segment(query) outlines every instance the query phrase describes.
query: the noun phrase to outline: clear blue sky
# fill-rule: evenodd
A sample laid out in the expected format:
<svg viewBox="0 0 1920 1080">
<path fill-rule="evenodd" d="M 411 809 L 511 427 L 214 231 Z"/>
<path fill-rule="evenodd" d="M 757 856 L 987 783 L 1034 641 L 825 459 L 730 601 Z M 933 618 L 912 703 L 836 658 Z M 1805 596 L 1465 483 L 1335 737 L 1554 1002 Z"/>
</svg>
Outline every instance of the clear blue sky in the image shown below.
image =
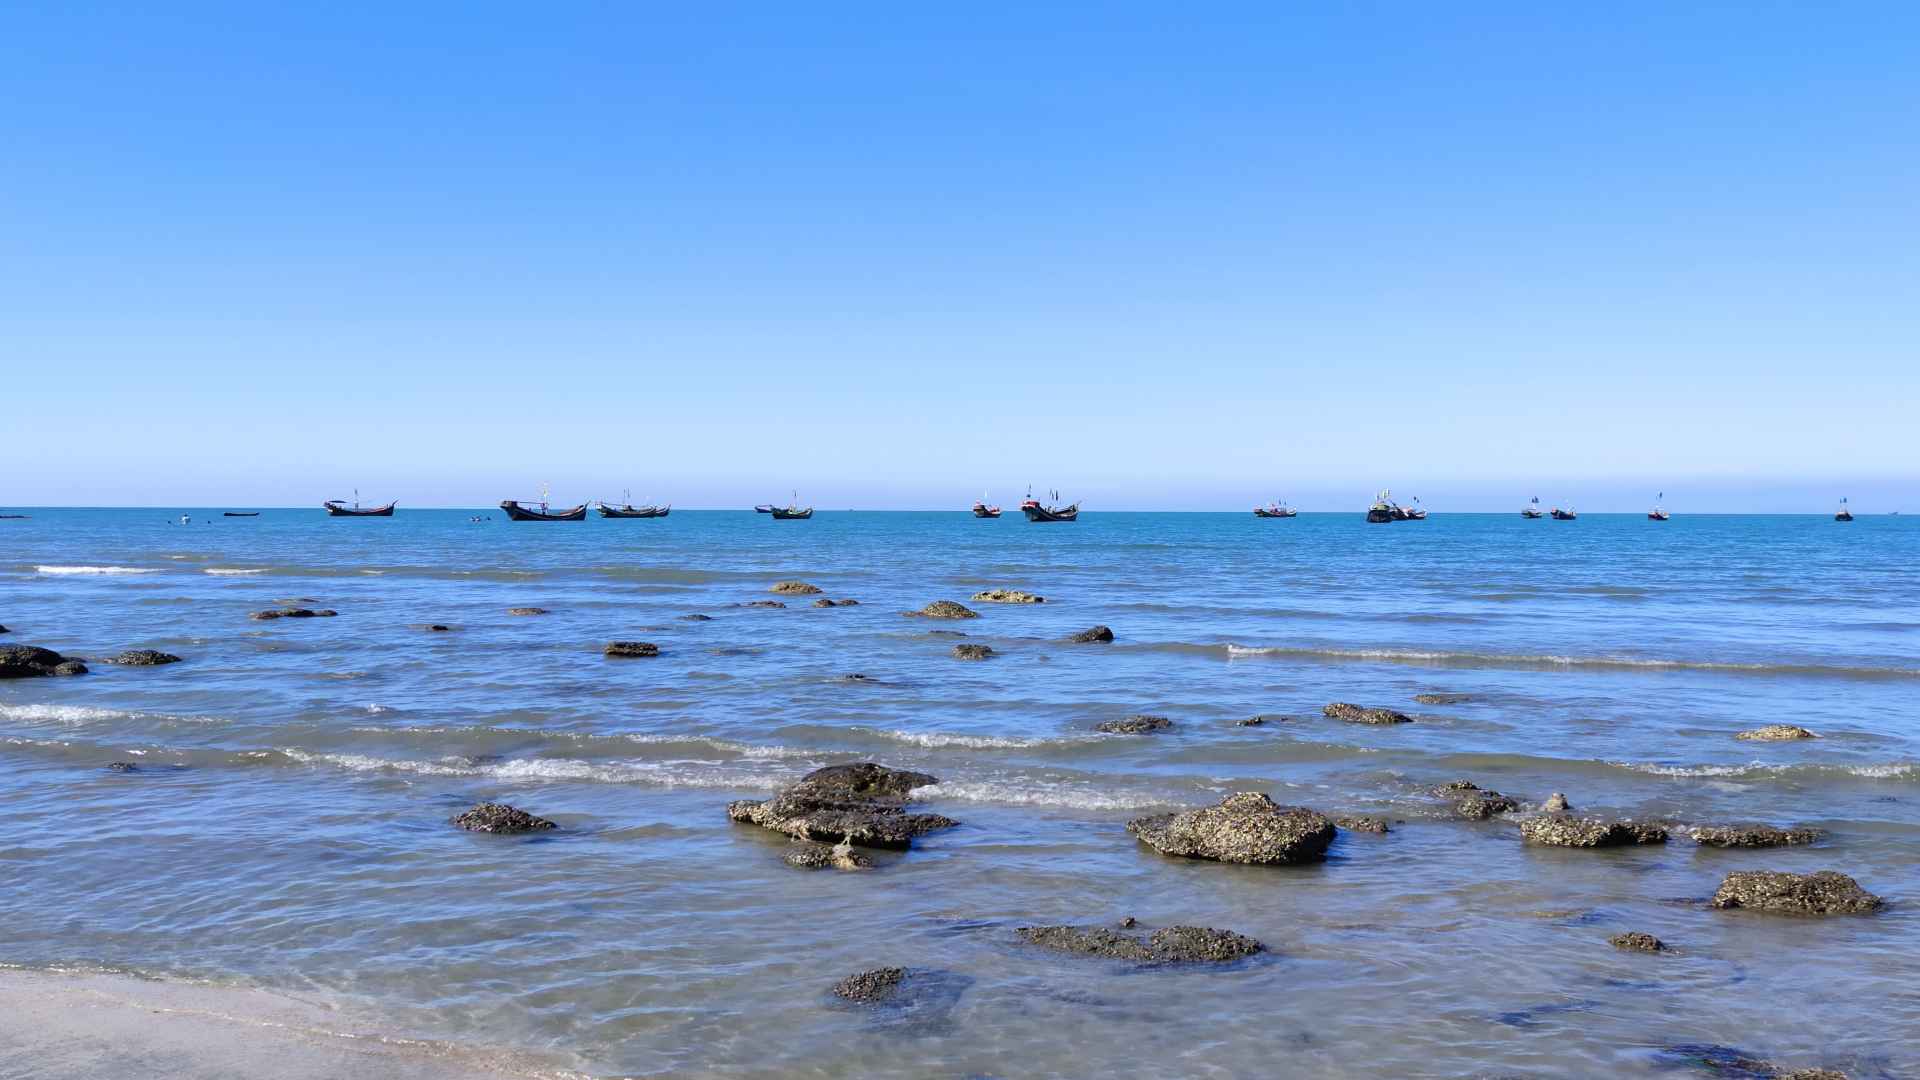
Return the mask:
<svg viewBox="0 0 1920 1080">
<path fill-rule="evenodd" d="M 702 507 L 801 495 L 822 506 L 937 507 L 1054 486 L 1103 508 L 1241 508 L 1277 494 L 1313 508 L 1355 508 L 1383 484 L 1442 509 L 1509 509 L 1532 493 L 1592 510 L 1641 508 L 1662 487 L 1678 509 L 1826 510 L 1841 493 L 1866 510 L 1920 503 L 1920 4 L 1037 5 L 260 4 L 8 5 L 0 18 L 0 502 L 11 504 L 303 504 L 350 490 L 416 505 L 480 505 L 552 484 L 556 499 L 634 494 Z"/>
</svg>

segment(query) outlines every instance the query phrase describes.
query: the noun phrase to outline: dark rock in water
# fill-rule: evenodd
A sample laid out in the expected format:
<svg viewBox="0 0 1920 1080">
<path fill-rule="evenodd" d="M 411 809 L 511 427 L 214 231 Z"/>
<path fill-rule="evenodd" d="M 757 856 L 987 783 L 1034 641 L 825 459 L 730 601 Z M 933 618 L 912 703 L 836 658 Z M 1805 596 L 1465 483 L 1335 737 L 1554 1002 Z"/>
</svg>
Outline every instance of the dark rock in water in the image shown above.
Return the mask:
<svg viewBox="0 0 1920 1080">
<path fill-rule="evenodd" d="M 983 644 L 970 644 L 965 643 L 955 645 L 952 650 L 952 654 L 955 658 L 963 660 L 985 660 L 995 655 L 992 648 Z"/>
<path fill-rule="evenodd" d="M 1381 818 L 1370 816 L 1345 816 L 1334 819 L 1338 828 L 1351 831 L 1384 834 L 1390 832 L 1389 823 Z"/>
<path fill-rule="evenodd" d="M 783 601 L 759 600 L 737 605 L 752 608 L 762 608 L 783 609 L 787 606 Z"/>
<path fill-rule="evenodd" d="M 661 651 L 655 643 L 635 641 L 612 641 L 604 648 L 604 655 L 611 657 L 635 658 L 640 657 L 657 657 Z"/>
<path fill-rule="evenodd" d="M 1167 717 L 1151 715 L 1130 715 L 1120 720 L 1104 721 L 1095 726 L 1096 731 L 1113 734 L 1143 734 L 1171 729 L 1175 724 Z"/>
<path fill-rule="evenodd" d="M 973 602 L 1013 604 L 1038 604 L 1046 602 L 1044 597 L 1019 590 L 1007 589 L 992 589 L 976 592 L 971 598 Z"/>
<path fill-rule="evenodd" d="M 1823 830 L 1809 827 L 1780 828 L 1755 824 L 1739 824 L 1716 826 L 1697 826 L 1688 831 L 1694 842 L 1706 846 L 1752 848 L 1812 844 L 1824 837 Z"/>
<path fill-rule="evenodd" d="M 297 619 L 302 618 L 333 617 L 338 613 L 330 609 L 280 608 L 260 611 L 252 613 L 249 618 L 262 621 L 289 618 Z M 521 613 L 516 609 L 513 613 Z"/>
<path fill-rule="evenodd" d="M 965 619 L 978 617 L 976 612 L 956 602 L 948 600 L 938 600 L 928 604 L 916 612 L 908 612 L 907 614 L 921 617 L 943 619 Z"/>
<path fill-rule="evenodd" d="M 1632 951 L 1653 952 L 1664 951 L 1666 947 L 1658 938 L 1643 932 L 1628 932 L 1616 935 L 1609 939 L 1611 945 L 1618 949 Z"/>
<path fill-rule="evenodd" d="M 727 813 L 731 820 L 758 825 L 799 839 L 883 848 L 906 849 L 915 837 L 959 824 L 938 814 L 910 814 L 903 808 L 913 789 L 938 782 L 928 774 L 888 768 L 872 763 L 822 767 L 768 800 L 743 800 L 728 804 Z"/>
<path fill-rule="evenodd" d="M 1795 725 L 1781 724 L 1770 724 L 1758 728 L 1737 733 L 1735 739 L 1750 741 L 1784 741 L 1816 738 L 1816 735 L 1807 729 Z"/>
<path fill-rule="evenodd" d="M 501 834 L 510 834 L 553 829 L 557 827 L 555 823 L 506 804 L 482 803 L 452 819 L 451 823 L 465 830 Z"/>
<path fill-rule="evenodd" d="M 1260 953 L 1266 948 L 1257 940 L 1229 931 L 1193 926 L 1173 926 L 1160 929 L 1144 937 L 1103 927 L 1073 926 L 1018 927 L 1015 934 L 1030 944 L 1058 951 L 1146 965 L 1185 963 L 1227 963 Z"/>
<path fill-rule="evenodd" d="M 432 632 L 448 632 L 452 629 L 448 625 L 442 624 L 431 624 L 426 628 Z"/>
<path fill-rule="evenodd" d="M 123 652 L 108 661 L 118 665 L 135 666 L 154 666 L 181 662 L 180 657 L 160 651 L 148 649 L 136 649 Z"/>
<path fill-rule="evenodd" d="M 1463 693 L 1434 692 L 1417 694 L 1412 698 L 1416 703 L 1432 705 L 1448 705 L 1469 703 L 1475 699 L 1474 695 Z"/>
<path fill-rule="evenodd" d="M 835 600 L 822 597 L 814 601 L 814 606 L 825 608 L 852 606 L 858 606 L 860 602 L 854 599 L 845 599 Z"/>
<path fill-rule="evenodd" d="M 1342 702 L 1335 702 L 1324 707 L 1323 712 L 1326 717 L 1346 722 L 1375 725 L 1399 724 L 1413 722 L 1411 717 L 1389 709 L 1364 707 Z"/>
<path fill-rule="evenodd" d="M 1249 727 L 1256 726 L 1263 726 L 1267 721 L 1268 717 L 1264 715 L 1258 715 L 1251 717 L 1235 721 L 1235 726 Z"/>
<path fill-rule="evenodd" d="M 1487 820 L 1496 815 L 1520 810 L 1520 803 L 1514 798 L 1495 791 L 1483 789 L 1470 780 L 1461 779 L 1442 784 L 1432 790 L 1435 795 L 1450 800 L 1455 815 L 1470 820 Z"/>
<path fill-rule="evenodd" d="M 868 856 L 854 849 L 844 841 L 837 845 L 795 839 L 781 856 L 787 865 L 800 869 L 813 870 L 830 868 L 850 871 L 870 869 L 875 865 Z"/>
<path fill-rule="evenodd" d="M 880 681 L 870 676 L 860 673 L 849 673 L 841 676 L 841 681 L 852 682 L 872 682 L 876 683 Z"/>
<path fill-rule="evenodd" d="M 1742 871 L 1728 874 L 1710 901 L 1712 907 L 1725 909 L 1736 908 L 1775 913 L 1812 915 L 1864 913 L 1878 909 L 1883 903 L 1881 898 L 1864 890 L 1852 877 L 1833 871 L 1824 871 L 1808 874 L 1766 871 Z"/>
<path fill-rule="evenodd" d="M 1664 1048 L 1658 1053 L 1661 1058 L 1675 1066 L 1701 1070 L 1713 1076 L 1735 1080 L 1770 1080 L 1778 1076 L 1778 1069 L 1772 1063 L 1741 1049 L 1726 1046 L 1703 1044 L 1683 1044 Z"/>
<path fill-rule="evenodd" d="M 701 613 L 690 613 L 681 615 L 680 619 L 687 621 L 712 621 L 712 617 Z"/>
<path fill-rule="evenodd" d="M 833 987 L 832 992 L 835 996 L 850 1001 L 865 1004 L 876 1004 L 886 1001 L 894 995 L 907 975 L 906 969 L 895 967 L 886 967 L 858 973 L 842 980 Z"/>
<path fill-rule="evenodd" d="M 515 607 L 507 610 L 507 614 L 513 616 L 535 616 L 547 614 L 549 613 L 547 609 L 536 607 Z"/>
<path fill-rule="evenodd" d="M 948 629 L 934 629 L 925 631 L 927 636 L 954 638 L 964 638 L 970 636 L 965 632 Z"/>
<path fill-rule="evenodd" d="M 77 661 L 69 660 L 53 650 L 27 645 L 0 646 L 0 679 L 48 676 L 58 674 L 72 674 L 85 673 L 86 667 Z M 61 670 L 70 666 L 78 666 L 78 671 Z"/>
<path fill-rule="evenodd" d="M 1103 625 L 1097 625 L 1085 630 L 1071 635 L 1065 640 L 1070 643 L 1109 643 L 1114 641 L 1114 634 L 1109 628 Z"/>
<path fill-rule="evenodd" d="M 105 768 L 109 771 L 120 773 L 134 773 L 142 771 L 136 763 L 121 761 L 110 762 Z"/>
<path fill-rule="evenodd" d="M 824 592 L 821 588 L 805 582 L 795 581 L 781 581 L 772 586 L 769 591 L 782 595 L 816 595 Z"/>
<path fill-rule="evenodd" d="M 1262 792 L 1240 792 L 1228 796 L 1216 806 L 1128 821 L 1126 829 L 1151 847 L 1167 855 L 1246 864 L 1279 865 L 1321 861 L 1336 832 L 1333 822 L 1319 813 L 1303 807 L 1277 805 Z"/>
<path fill-rule="evenodd" d="M 1595 818 L 1577 818 L 1565 815 L 1545 815 L 1520 822 L 1520 830 L 1523 840 L 1530 844 L 1579 848 L 1665 843 L 1668 836 L 1666 828 L 1658 825 L 1622 820 L 1612 821 Z"/>
</svg>

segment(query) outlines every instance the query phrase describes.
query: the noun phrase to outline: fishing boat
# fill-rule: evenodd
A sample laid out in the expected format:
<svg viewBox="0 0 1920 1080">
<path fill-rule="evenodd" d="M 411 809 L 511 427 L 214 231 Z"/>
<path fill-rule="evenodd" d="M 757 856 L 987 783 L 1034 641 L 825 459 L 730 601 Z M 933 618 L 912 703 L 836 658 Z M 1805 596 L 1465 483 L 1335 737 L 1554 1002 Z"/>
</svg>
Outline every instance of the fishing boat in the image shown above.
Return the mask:
<svg viewBox="0 0 1920 1080">
<path fill-rule="evenodd" d="M 1371 523 L 1389 523 L 1397 520 L 1396 513 L 1397 507 L 1390 501 L 1390 490 L 1383 489 L 1369 508 L 1366 515 L 1366 522 Z"/>
<path fill-rule="evenodd" d="M 351 504 L 339 499 L 327 500 L 321 505 L 329 516 L 344 517 L 391 517 L 398 502 L 391 502 L 380 506 L 362 507 L 356 489 Z"/>
<path fill-rule="evenodd" d="M 604 518 L 629 519 L 660 518 L 668 516 L 670 512 L 670 505 L 648 505 L 636 507 L 632 504 L 630 491 L 624 491 L 623 496 L 623 503 L 617 507 L 602 501 L 596 503 L 598 514 Z"/>
<path fill-rule="evenodd" d="M 1058 506 L 1060 495 L 1056 489 L 1049 494 L 1053 504 L 1044 505 L 1034 498 L 1029 487 L 1027 498 L 1020 504 L 1020 509 L 1030 523 L 1076 522 L 1080 504 L 1076 502 L 1065 506 Z"/>
<path fill-rule="evenodd" d="M 982 497 L 972 506 L 971 511 L 973 518 L 996 519 L 1002 516 L 1002 508 L 996 505 L 989 506 L 985 501 L 985 492 Z"/>
<path fill-rule="evenodd" d="M 1570 507 L 1564 510 L 1558 507 L 1554 507 L 1550 512 L 1550 516 L 1553 520 L 1562 521 L 1571 521 L 1577 519 L 1577 514 L 1574 509 Z"/>
<path fill-rule="evenodd" d="M 1299 512 L 1282 501 L 1275 500 L 1264 507 L 1255 507 L 1252 512 L 1256 518 L 1293 518 Z"/>
<path fill-rule="evenodd" d="M 516 500 L 503 500 L 499 505 L 511 521 L 585 521 L 588 507 L 586 503 L 564 510 L 551 510 L 549 503 L 549 489 L 543 484 L 541 495 L 537 502 L 538 510 L 532 507 L 536 504 L 531 500 L 526 504 Z"/>
<path fill-rule="evenodd" d="M 754 507 L 755 513 L 768 514 L 773 514 L 776 508 L 771 504 L 761 504 Z"/>
<path fill-rule="evenodd" d="M 1656 505 L 1648 511 L 1647 516 L 1649 520 L 1658 521 L 1670 521 L 1670 514 L 1661 504 L 1664 499 L 1664 492 L 1657 494 Z"/>
<path fill-rule="evenodd" d="M 1841 522 L 1850 522 L 1854 520 L 1854 517 L 1850 510 L 1848 503 L 1848 499 L 1843 497 L 1840 502 L 1840 506 L 1834 516 L 1834 520 Z"/>
<path fill-rule="evenodd" d="M 260 516 L 258 512 L 235 512 L 229 511 L 223 513 L 222 517 L 233 517 L 237 518 L 254 517 Z"/>
<path fill-rule="evenodd" d="M 800 508 L 797 504 L 797 490 L 786 508 L 770 507 L 769 512 L 774 520 L 809 520 L 815 511 L 812 507 Z"/>
<path fill-rule="evenodd" d="M 1522 517 L 1526 519 L 1540 519 L 1545 516 L 1538 506 L 1540 501 L 1536 495 L 1531 499 L 1529 503 L 1522 511 Z"/>
<path fill-rule="evenodd" d="M 1414 496 L 1411 506 L 1405 507 L 1394 505 L 1395 520 L 1410 521 L 1424 521 L 1427 517 L 1427 511 L 1419 505 L 1419 498 Z"/>
</svg>

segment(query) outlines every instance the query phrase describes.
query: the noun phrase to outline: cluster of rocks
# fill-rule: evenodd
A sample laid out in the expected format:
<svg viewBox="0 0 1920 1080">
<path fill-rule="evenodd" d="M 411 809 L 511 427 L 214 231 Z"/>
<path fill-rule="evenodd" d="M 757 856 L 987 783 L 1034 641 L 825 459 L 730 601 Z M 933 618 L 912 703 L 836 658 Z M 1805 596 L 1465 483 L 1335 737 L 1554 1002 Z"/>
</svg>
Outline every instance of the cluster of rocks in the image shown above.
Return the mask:
<svg viewBox="0 0 1920 1080">
<path fill-rule="evenodd" d="M 1275 804 L 1267 795 L 1255 791 L 1230 794 L 1216 806 L 1131 820 L 1125 827 L 1142 842 L 1166 855 L 1244 864 L 1287 865 L 1321 861 L 1337 832 L 1332 820 L 1308 808 Z"/>
<path fill-rule="evenodd" d="M 1412 718 L 1402 713 L 1384 708 L 1365 707 L 1343 702 L 1336 702 L 1323 707 L 1325 717 L 1350 723 L 1377 725 L 1412 723 Z"/>
<path fill-rule="evenodd" d="M 85 664 L 77 659 L 68 658 L 52 650 L 34 646 L 12 645 L 0 647 L 0 679 L 51 676 L 66 676 L 86 674 L 88 670 Z"/>
<path fill-rule="evenodd" d="M 605 646 L 604 655 L 608 657 L 629 658 L 657 657 L 660 653 L 659 646 L 651 642 L 635 641 L 612 641 Z"/>
<path fill-rule="evenodd" d="M 338 613 L 331 609 L 314 609 L 299 607 L 284 607 L 253 612 L 249 617 L 254 620 L 300 619 L 304 618 L 335 617 Z M 509 614 L 530 613 L 538 613 L 537 609 L 515 609 Z"/>
<path fill-rule="evenodd" d="M 486 802 L 478 805 L 451 819 L 451 823 L 464 830 L 500 834 L 514 834 L 555 829 L 557 824 L 507 804 Z"/>
<path fill-rule="evenodd" d="M 1039 604 L 1045 602 L 1045 598 L 1036 594 L 1014 589 L 992 589 L 977 592 L 971 596 L 971 601 L 981 603 L 1022 604 Z"/>
<path fill-rule="evenodd" d="M 1136 714 L 1117 720 L 1102 721 L 1094 726 L 1096 731 L 1109 734 L 1145 734 L 1167 730 L 1174 727 L 1173 721 L 1167 717 L 1154 715 Z"/>
<path fill-rule="evenodd" d="M 871 762 L 819 768 L 768 800 L 737 800 L 726 807 L 730 820 L 761 826 L 801 840 L 889 849 L 907 849 L 916 837 L 958 825 L 955 820 L 933 813 L 910 813 L 905 809 L 913 789 L 937 783 L 936 777 L 923 773 L 892 769 Z"/>
<path fill-rule="evenodd" d="M 917 611 L 905 613 L 911 616 L 939 619 L 967 619 L 979 617 L 977 613 L 957 602 L 949 600 L 935 600 Z"/>
</svg>

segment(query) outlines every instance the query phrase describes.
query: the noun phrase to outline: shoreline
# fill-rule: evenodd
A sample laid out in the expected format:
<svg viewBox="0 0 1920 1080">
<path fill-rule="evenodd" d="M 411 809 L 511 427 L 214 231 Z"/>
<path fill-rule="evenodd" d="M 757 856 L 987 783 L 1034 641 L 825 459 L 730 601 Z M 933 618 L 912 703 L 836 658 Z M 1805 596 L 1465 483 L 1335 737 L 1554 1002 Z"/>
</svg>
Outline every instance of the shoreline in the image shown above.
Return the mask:
<svg viewBox="0 0 1920 1080">
<path fill-rule="evenodd" d="M 585 1080 L 585 1074 L 558 1068 L 522 1052 L 383 1035 L 336 1009 L 266 990 L 102 972 L 0 967 L 0 1038 L 13 1062 L 30 1062 L 30 1076 L 66 1080 L 106 1080 L 133 1075 L 185 1077 L 271 1076 L 279 1080 Z"/>
</svg>

